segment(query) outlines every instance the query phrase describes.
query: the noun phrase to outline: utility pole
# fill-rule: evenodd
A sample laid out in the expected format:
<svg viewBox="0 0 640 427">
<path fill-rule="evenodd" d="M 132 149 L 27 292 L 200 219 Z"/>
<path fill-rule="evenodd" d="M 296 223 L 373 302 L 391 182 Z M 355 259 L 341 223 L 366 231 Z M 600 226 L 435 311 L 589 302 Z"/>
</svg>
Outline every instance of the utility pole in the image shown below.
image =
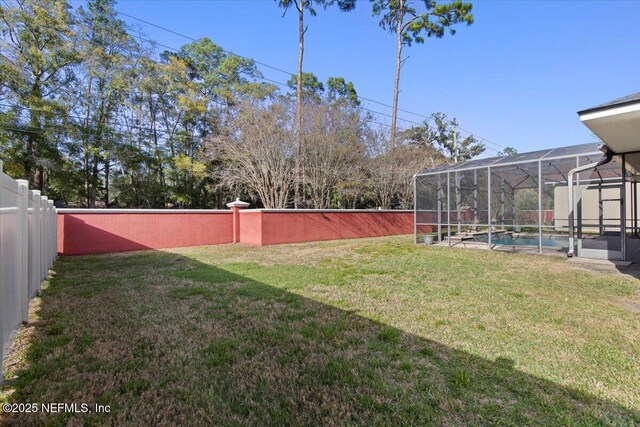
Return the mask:
<svg viewBox="0 0 640 427">
<path fill-rule="evenodd" d="M 294 194 L 294 208 L 297 209 L 301 207 L 301 197 L 303 197 L 304 188 L 301 191 L 301 164 L 302 124 L 302 82 L 304 47 L 304 37 L 306 30 L 304 23 L 304 9 L 309 6 L 309 0 L 302 0 L 300 3 L 294 2 L 299 12 L 298 18 L 299 28 L 299 46 L 297 70 L 296 100 L 295 137 Z"/>
<path fill-rule="evenodd" d="M 454 157 L 454 163 L 458 163 L 459 151 L 457 141 L 457 128 L 454 127 L 453 137 Z"/>
</svg>

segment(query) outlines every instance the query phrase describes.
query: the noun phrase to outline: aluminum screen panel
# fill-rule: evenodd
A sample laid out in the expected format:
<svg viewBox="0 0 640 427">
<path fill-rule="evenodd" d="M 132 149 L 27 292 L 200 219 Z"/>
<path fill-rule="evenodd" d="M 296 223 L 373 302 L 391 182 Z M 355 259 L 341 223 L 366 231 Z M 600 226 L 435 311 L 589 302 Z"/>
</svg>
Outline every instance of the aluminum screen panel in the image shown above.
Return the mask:
<svg viewBox="0 0 640 427">
<path fill-rule="evenodd" d="M 499 166 L 506 166 L 521 163 L 536 162 L 543 159 L 557 159 L 583 156 L 587 156 L 598 159 L 604 156 L 600 150 L 601 143 L 588 143 L 583 144 L 516 154 L 511 156 L 502 156 L 480 159 L 472 159 L 459 163 L 439 166 L 421 171 L 416 175 L 426 175 L 436 173 L 442 173 Z"/>
</svg>

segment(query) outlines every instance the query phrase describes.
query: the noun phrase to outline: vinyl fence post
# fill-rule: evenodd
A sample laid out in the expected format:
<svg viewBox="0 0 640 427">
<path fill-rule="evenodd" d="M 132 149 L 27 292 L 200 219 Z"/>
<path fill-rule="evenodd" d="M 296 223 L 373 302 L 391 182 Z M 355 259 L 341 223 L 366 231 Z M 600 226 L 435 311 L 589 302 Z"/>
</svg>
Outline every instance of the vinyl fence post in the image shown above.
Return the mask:
<svg viewBox="0 0 640 427">
<path fill-rule="evenodd" d="M 15 180 L 18 181 L 20 198 L 18 215 L 19 233 L 20 256 L 19 263 L 19 269 L 20 273 L 18 277 L 18 292 L 20 292 L 22 321 L 25 322 L 28 320 L 29 296 L 29 279 L 28 256 L 29 252 L 28 243 L 29 239 L 28 226 L 28 197 L 29 193 L 27 180 Z"/>
<path fill-rule="evenodd" d="M 29 231 L 29 257 L 30 297 L 34 295 L 39 291 L 40 277 L 40 215 L 38 205 L 40 195 L 39 191 L 33 190 L 29 192 L 29 208 L 30 212 Z"/>
<path fill-rule="evenodd" d="M 58 245 L 58 216 L 57 209 L 54 205 L 53 212 L 53 221 L 54 243 L 54 259 L 58 259 L 58 249 L 57 251 Z"/>
<path fill-rule="evenodd" d="M 48 201 L 47 197 L 43 196 L 42 199 L 42 230 L 43 243 L 42 247 L 43 253 L 43 277 L 46 281 L 48 274 Z"/>
<path fill-rule="evenodd" d="M 49 247 L 49 268 L 52 268 L 55 257 L 54 244 L 55 244 L 54 239 L 54 207 L 53 200 L 48 200 L 48 225 Z"/>
<path fill-rule="evenodd" d="M 34 221 L 35 225 L 34 230 L 34 263 L 33 267 L 37 285 L 35 286 L 38 292 L 40 289 L 40 284 L 42 277 L 42 263 L 41 259 L 42 255 L 41 250 L 42 240 L 41 235 L 42 231 L 41 206 L 41 192 L 38 190 L 32 190 L 33 207 Z"/>
<path fill-rule="evenodd" d="M 41 269 L 42 267 L 41 276 L 41 280 L 45 280 L 48 276 L 48 254 L 47 223 L 47 196 L 41 196 L 40 206 L 41 210 Z"/>
</svg>

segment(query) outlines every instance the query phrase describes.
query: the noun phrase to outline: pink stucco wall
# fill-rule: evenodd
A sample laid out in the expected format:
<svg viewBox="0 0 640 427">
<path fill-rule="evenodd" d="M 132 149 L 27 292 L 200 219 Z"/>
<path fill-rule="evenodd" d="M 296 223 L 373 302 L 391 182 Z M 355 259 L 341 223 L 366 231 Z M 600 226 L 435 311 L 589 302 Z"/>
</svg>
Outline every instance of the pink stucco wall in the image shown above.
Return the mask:
<svg viewBox="0 0 640 427">
<path fill-rule="evenodd" d="M 203 211 L 117 210 L 73 210 L 59 209 L 58 214 L 58 253 L 65 255 L 74 255 L 104 253 L 189 246 L 211 245 L 232 242 L 233 232 L 231 211 Z"/>
<path fill-rule="evenodd" d="M 264 245 L 343 239 L 409 234 L 413 233 L 413 211 L 339 210 L 251 210 L 240 212 L 241 221 L 244 227 L 244 217 L 251 218 L 252 231 L 241 232 L 241 243 Z"/>
<path fill-rule="evenodd" d="M 75 255 L 157 249 L 188 246 L 214 245 L 234 242 L 234 230 L 239 243 L 254 245 L 264 245 L 409 234 L 413 233 L 413 211 L 343 210 L 240 210 L 234 223 L 234 214 L 229 210 L 118 210 L 60 209 L 58 216 L 58 253 L 65 255 Z"/>
<path fill-rule="evenodd" d="M 240 243 L 244 243 L 254 245 L 262 245 L 263 243 L 262 225 L 263 215 L 261 210 L 252 210 L 246 211 L 240 211 L 239 215 L 240 223 Z"/>
</svg>

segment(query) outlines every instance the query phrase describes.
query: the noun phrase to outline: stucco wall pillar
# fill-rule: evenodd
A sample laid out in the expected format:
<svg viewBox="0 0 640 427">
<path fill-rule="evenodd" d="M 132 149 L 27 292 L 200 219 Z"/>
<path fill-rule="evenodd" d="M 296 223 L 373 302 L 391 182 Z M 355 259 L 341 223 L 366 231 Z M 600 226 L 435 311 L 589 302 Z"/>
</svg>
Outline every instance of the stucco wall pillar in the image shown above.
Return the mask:
<svg viewBox="0 0 640 427">
<path fill-rule="evenodd" d="M 240 215 L 239 211 L 248 207 L 249 203 L 241 201 L 239 198 L 235 201 L 227 204 L 227 206 L 232 210 L 233 216 L 233 243 L 240 243 Z"/>
</svg>

